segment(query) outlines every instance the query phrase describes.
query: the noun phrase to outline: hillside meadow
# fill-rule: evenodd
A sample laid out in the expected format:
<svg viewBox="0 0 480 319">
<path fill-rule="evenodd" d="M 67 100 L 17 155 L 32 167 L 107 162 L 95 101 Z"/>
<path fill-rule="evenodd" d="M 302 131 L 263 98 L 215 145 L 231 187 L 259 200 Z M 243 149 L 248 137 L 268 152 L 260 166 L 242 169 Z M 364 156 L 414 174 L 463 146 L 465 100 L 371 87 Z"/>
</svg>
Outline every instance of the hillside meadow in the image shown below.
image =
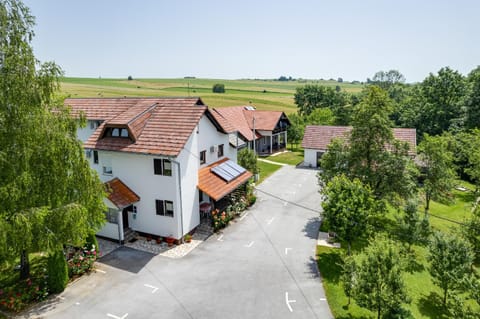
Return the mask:
<svg viewBox="0 0 480 319">
<path fill-rule="evenodd" d="M 260 110 L 276 110 L 283 111 L 288 114 L 296 111 L 293 97 L 297 87 L 309 84 L 319 84 L 333 87 L 340 86 L 342 90 L 353 93 L 361 91 L 363 84 L 340 83 L 336 81 L 314 80 L 276 81 L 272 80 L 234 80 L 212 79 L 183 78 L 173 79 L 126 79 L 80 78 L 65 77 L 61 79 L 61 91 L 63 95 L 70 97 L 126 97 L 191 96 L 198 96 L 208 105 L 212 107 L 234 106 L 251 104 Z M 225 84 L 226 93 L 212 93 L 212 86 L 217 83 Z"/>
</svg>

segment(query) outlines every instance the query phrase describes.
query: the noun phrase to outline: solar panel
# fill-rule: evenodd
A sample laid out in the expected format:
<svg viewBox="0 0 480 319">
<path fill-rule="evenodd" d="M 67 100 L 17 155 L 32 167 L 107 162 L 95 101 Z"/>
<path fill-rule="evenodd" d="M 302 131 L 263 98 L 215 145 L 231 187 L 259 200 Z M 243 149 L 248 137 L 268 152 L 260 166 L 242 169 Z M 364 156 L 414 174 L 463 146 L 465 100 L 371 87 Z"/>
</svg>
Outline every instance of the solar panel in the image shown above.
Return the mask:
<svg viewBox="0 0 480 319">
<path fill-rule="evenodd" d="M 211 169 L 212 172 L 226 181 L 229 182 L 237 177 L 246 171 L 246 169 L 237 164 L 230 160 L 227 161 Z"/>
</svg>

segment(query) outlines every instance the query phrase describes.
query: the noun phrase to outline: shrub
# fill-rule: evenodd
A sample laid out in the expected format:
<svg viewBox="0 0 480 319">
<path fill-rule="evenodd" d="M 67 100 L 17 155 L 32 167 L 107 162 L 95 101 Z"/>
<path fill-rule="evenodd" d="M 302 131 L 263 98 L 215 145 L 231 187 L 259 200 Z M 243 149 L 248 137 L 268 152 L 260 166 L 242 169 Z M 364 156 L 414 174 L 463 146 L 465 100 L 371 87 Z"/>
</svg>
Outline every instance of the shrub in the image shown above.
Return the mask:
<svg viewBox="0 0 480 319">
<path fill-rule="evenodd" d="M 218 209 L 212 211 L 212 215 L 214 231 L 217 231 L 227 226 L 232 217 L 230 213 L 225 211 L 220 213 Z"/>
<path fill-rule="evenodd" d="M 130 74 L 127 79 L 130 81 L 134 79 L 133 78 Z"/>
<path fill-rule="evenodd" d="M 67 262 L 69 271 L 69 277 L 80 276 L 91 271 L 93 268 L 94 263 L 96 259 L 96 252 L 95 248 L 88 249 L 87 247 L 83 247 L 85 248 L 75 250 L 69 257 Z"/>
<path fill-rule="evenodd" d="M 95 234 L 92 233 L 87 236 L 85 245 L 87 249 L 95 249 L 97 256 L 100 254 L 98 242 L 96 237 Z"/>
<path fill-rule="evenodd" d="M 67 285 L 69 280 L 68 273 L 68 268 L 66 260 L 62 249 L 50 253 L 48 259 L 47 263 L 48 281 L 47 279 L 49 291 L 53 293 L 59 293 L 63 291 Z"/>
<path fill-rule="evenodd" d="M 213 84 L 212 92 L 215 93 L 225 93 L 225 88 L 224 84 L 215 84 L 214 86 Z"/>
</svg>

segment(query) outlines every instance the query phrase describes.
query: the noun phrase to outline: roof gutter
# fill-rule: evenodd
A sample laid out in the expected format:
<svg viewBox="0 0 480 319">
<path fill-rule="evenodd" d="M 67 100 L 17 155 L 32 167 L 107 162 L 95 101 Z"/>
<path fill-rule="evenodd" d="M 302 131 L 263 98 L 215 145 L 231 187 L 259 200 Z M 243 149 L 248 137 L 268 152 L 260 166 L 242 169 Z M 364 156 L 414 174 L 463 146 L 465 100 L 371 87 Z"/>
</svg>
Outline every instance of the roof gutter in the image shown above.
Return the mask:
<svg viewBox="0 0 480 319">
<path fill-rule="evenodd" d="M 181 170 L 180 163 L 172 158 L 170 158 L 171 162 L 175 164 L 176 164 L 177 168 L 178 177 L 179 193 L 180 201 L 179 206 L 180 210 L 180 214 L 181 234 L 181 242 L 183 243 L 184 232 L 183 221 L 183 206 L 182 201 L 183 203 L 182 193 L 181 174 Z"/>
</svg>

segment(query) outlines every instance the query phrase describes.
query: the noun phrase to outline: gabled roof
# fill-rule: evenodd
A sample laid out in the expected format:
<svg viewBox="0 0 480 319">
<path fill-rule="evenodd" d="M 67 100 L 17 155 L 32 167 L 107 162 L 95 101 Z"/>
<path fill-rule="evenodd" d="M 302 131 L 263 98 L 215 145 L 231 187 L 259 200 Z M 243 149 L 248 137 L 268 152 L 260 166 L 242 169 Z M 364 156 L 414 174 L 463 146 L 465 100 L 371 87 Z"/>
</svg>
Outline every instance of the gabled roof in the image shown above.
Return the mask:
<svg viewBox="0 0 480 319">
<path fill-rule="evenodd" d="M 246 140 L 251 141 L 253 140 L 253 126 L 255 125 L 255 130 L 266 131 L 273 131 L 276 127 L 282 116 L 287 117 L 282 111 L 272 111 L 256 110 L 249 106 L 232 106 L 234 107 L 212 108 L 212 113 L 217 120 L 222 126 L 225 125 L 224 130 L 226 131 L 232 127 L 240 133 Z M 256 138 L 262 137 L 256 131 Z M 255 124 L 253 120 L 253 119 L 255 116 Z"/>
<path fill-rule="evenodd" d="M 117 208 L 122 209 L 131 205 L 139 201 L 140 201 L 140 197 L 134 192 L 118 178 L 115 178 L 105 183 L 107 190 L 108 194 L 108 198 Z"/>
<path fill-rule="evenodd" d="M 334 138 L 343 138 L 347 139 L 352 129 L 350 126 L 322 126 L 310 125 L 305 128 L 304 137 L 302 141 L 302 147 L 308 149 L 327 150 L 328 146 Z M 393 128 L 393 135 L 395 139 L 409 143 L 409 154 L 416 154 L 416 129 L 408 128 Z"/>
<path fill-rule="evenodd" d="M 223 127 L 220 123 L 216 123 L 214 117 L 210 115 L 206 105 L 204 105 L 200 98 L 81 98 L 77 99 L 66 99 L 65 104 L 71 106 L 73 116 L 79 116 L 82 112 L 87 119 L 104 121 L 84 144 L 84 148 L 151 154 L 169 156 L 178 156 L 188 139 L 199 122 L 200 118 L 206 113 L 217 128 L 222 129 Z M 115 128 L 127 128 L 130 138 L 104 137 L 106 127 Z"/>
<path fill-rule="evenodd" d="M 236 189 L 241 185 L 247 182 L 249 178 L 253 176 L 251 172 L 247 171 L 244 172 L 229 182 L 219 176 L 212 171 L 212 168 L 216 167 L 229 160 L 228 158 L 224 158 L 203 168 L 198 171 L 198 189 L 207 194 L 208 196 L 216 201 L 224 197 L 232 192 Z"/>
</svg>

